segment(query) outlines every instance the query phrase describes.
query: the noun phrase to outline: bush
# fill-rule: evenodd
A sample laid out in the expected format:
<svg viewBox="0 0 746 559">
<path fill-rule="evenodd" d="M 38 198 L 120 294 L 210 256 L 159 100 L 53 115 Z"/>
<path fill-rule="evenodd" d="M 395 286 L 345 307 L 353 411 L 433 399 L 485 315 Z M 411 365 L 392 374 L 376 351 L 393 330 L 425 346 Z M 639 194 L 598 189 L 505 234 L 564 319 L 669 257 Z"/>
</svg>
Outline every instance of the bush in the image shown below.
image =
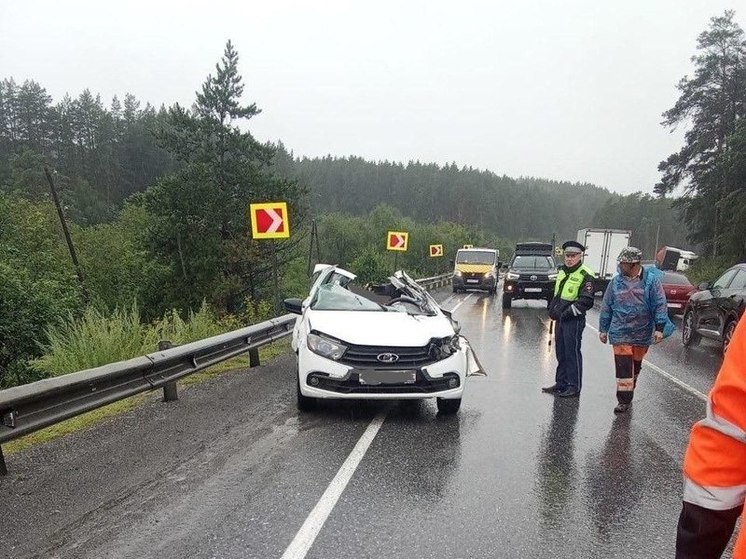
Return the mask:
<svg viewBox="0 0 746 559">
<path fill-rule="evenodd" d="M 694 286 L 698 285 L 703 282 L 713 282 L 727 269 L 735 263 L 723 257 L 715 258 L 711 257 L 697 259 L 692 266 L 686 271 L 686 275 Z"/>
</svg>

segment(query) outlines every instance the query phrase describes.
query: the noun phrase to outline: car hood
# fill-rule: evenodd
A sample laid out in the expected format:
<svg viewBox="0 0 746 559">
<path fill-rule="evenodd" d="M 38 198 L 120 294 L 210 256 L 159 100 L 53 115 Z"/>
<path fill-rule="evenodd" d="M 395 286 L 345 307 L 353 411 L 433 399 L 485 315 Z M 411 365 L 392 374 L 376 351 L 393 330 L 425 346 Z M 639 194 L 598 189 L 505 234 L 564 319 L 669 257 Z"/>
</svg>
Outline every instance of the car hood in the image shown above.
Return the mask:
<svg viewBox="0 0 746 559">
<path fill-rule="evenodd" d="M 309 321 L 310 330 L 314 330 L 355 345 L 390 346 L 399 347 L 424 346 L 433 338 L 452 336 L 455 332 L 449 320 L 443 315 L 430 316 L 422 315 L 411 315 L 402 312 L 352 311 L 330 311 L 310 310 Z"/>
</svg>

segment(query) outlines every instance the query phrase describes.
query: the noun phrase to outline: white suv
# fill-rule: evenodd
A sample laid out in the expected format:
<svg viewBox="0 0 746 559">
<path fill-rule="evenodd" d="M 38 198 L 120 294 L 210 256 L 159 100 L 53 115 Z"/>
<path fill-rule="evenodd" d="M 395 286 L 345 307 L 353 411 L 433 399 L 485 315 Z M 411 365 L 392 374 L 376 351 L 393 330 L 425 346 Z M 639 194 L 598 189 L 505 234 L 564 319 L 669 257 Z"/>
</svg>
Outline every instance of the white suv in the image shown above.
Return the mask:
<svg viewBox="0 0 746 559">
<path fill-rule="evenodd" d="M 309 297 L 304 300 L 287 298 L 284 303 L 286 310 L 299 315 L 293 331 L 292 346 L 298 357 L 297 399 L 299 410 L 309 410 L 318 398 L 365 399 L 415 399 L 436 398 L 440 413 L 455 413 L 459 409 L 467 375 L 484 373 L 466 339 L 459 335 L 459 324 L 418 284 L 403 272 L 396 272 L 385 285 L 357 286 L 354 274 L 334 266 L 318 265 Z"/>
</svg>

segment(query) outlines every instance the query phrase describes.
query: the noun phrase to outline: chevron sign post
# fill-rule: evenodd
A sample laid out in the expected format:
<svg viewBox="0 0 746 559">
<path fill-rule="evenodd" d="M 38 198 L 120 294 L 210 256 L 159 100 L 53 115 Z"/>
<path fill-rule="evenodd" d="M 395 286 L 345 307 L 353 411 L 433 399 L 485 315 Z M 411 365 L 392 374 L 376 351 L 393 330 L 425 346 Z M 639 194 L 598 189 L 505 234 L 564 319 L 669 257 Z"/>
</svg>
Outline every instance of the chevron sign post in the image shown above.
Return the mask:
<svg viewBox="0 0 746 559">
<path fill-rule="evenodd" d="M 408 232 L 403 232 L 389 231 L 387 234 L 387 250 L 392 251 L 407 251 L 408 239 Z"/>
<path fill-rule="evenodd" d="M 273 202 L 269 203 L 264 203 L 250 204 L 250 215 L 252 230 L 252 238 L 257 239 L 265 239 L 288 238 L 290 235 L 290 229 L 286 202 Z"/>
<path fill-rule="evenodd" d="M 443 255 L 443 245 L 441 244 L 438 244 L 434 245 L 429 245 L 429 253 L 430 257 L 442 257 Z"/>
</svg>

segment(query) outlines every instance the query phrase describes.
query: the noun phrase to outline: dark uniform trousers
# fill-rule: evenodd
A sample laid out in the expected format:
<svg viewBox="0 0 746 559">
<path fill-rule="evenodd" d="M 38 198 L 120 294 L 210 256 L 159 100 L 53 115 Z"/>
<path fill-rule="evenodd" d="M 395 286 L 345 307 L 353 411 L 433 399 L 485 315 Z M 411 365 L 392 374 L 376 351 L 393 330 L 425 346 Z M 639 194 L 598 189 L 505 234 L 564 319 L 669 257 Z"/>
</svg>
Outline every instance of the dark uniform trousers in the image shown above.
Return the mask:
<svg viewBox="0 0 746 559">
<path fill-rule="evenodd" d="M 583 332 L 586 324 L 585 316 L 555 321 L 555 350 L 558 363 L 555 378 L 558 390 L 570 390 L 579 392 L 582 387 L 582 363 L 581 344 Z"/>
</svg>

